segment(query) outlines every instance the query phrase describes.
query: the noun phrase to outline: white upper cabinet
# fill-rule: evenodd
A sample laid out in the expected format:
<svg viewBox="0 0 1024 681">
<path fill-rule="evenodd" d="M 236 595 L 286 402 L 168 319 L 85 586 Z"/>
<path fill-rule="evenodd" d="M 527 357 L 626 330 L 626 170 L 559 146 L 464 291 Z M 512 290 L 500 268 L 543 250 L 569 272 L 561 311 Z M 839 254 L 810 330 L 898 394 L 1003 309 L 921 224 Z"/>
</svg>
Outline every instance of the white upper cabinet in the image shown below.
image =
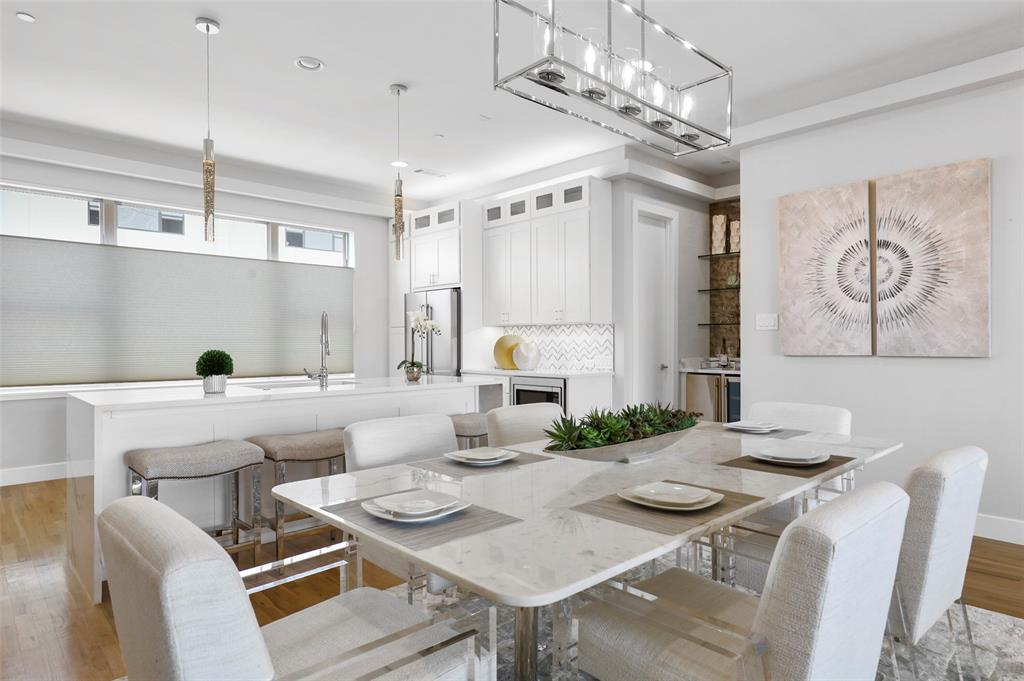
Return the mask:
<svg viewBox="0 0 1024 681">
<path fill-rule="evenodd" d="M 413 289 L 419 289 L 458 285 L 461 280 L 461 232 L 457 230 L 445 230 L 434 233 L 419 235 L 410 240 L 411 270 L 411 285 Z"/>
<path fill-rule="evenodd" d="M 483 225 L 485 229 L 504 225 L 524 220 L 528 220 L 531 216 L 531 198 L 529 194 L 521 194 L 485 203 L 483 210 Z"/>
<path fill-rule="evenodd" d="M 436 206 L 423 210 L 411 213 L 407 224 L 407 228 L 412 237 L 427 233 L 460 226 L 461 222 L 461 202 L 455 202 Z"/>
<path fill-rule="evenodd" d="M 540 324 L 569 323 L 584 323 L 590 321 L 590 216 L 586 208 L 541 217 L 532 221 L 534 250 L 533 255 L 533 323 Z"/>
<path fill-rule="evenodd" d="M 528 221 L 485 231 L 483 238 L 483 273 L 484 277 L 483 306 L 483 324 L 490 326 L 531 323 L 531 226 Z"/>
<path fill-rule="evenodd" d="M 532 192 L 530 196 L 530 203 L 531 217 L 537 217 L 562 211 L 588 207 L 590 181 L 588 177 L 577 180 L 556 185 Z"/>
</svg>

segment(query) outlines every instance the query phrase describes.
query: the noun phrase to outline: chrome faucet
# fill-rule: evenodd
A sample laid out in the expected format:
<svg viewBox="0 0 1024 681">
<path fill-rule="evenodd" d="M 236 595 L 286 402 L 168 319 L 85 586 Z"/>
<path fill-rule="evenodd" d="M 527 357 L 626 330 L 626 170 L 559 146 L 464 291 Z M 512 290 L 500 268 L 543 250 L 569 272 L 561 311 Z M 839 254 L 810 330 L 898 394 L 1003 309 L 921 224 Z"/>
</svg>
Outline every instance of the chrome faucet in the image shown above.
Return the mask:
<svg viewBox="0 0 1024 681">
<path fill-rule="evenodd" d="M 329 373 L 326 364 L 326 359 L 330 354 L 329 328 L 328 321 L 328 313 L 324 311 L 321 317 L 320 342 L 321 354 L 321 364 L 318 374 L 313 374 L 304 368 L 302 369 L 309 379 L 318 378 L 321 388 L 326 388 L 328 384 Z"/>
</svg>

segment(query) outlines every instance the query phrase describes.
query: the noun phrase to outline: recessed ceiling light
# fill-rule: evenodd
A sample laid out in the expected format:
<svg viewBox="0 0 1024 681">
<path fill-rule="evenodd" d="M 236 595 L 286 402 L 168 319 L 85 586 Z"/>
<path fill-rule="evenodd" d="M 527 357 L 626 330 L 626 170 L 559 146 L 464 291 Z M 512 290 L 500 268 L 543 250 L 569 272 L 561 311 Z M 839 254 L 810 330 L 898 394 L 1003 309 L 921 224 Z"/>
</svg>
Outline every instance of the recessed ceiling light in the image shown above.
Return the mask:
<svg viewBox="0 0 1024 681">
<path fill-rule="evenodd" d="M 408 167 L 408 163 L 400 160 L 396 160 L 396 161 L 391 162 L 391 166 L 394 167 L 399 168 L 403 168 Z"/>
<path fill-rule="evenodd" d="M 35 16 L 26 12 L 20 11 L 16 13 L 16 17 L 22 21 L 28 23 L 32 23 L 36 22 Z"/>
<path fill-rule="evenodd" d="M 321 71 L 324 67 L 323 62 L 317 58 L 310 56 L 301 56 L 296 58 L 294 63 L 300 69 L 308 71 Z"/>
</svg>

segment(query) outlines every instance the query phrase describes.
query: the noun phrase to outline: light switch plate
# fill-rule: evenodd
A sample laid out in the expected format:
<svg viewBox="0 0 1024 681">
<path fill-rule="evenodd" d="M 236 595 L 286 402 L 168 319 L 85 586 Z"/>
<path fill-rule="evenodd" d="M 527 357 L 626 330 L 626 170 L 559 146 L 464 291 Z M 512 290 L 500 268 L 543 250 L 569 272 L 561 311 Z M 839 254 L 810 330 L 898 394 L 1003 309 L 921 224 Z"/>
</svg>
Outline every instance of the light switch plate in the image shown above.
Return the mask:
<svg viewBox="0 0 1024 681">
<path fill-rule="evenodd" d="M 778 313 L 756 313 L 755 330 L 778 330 Z"/>
</svg>

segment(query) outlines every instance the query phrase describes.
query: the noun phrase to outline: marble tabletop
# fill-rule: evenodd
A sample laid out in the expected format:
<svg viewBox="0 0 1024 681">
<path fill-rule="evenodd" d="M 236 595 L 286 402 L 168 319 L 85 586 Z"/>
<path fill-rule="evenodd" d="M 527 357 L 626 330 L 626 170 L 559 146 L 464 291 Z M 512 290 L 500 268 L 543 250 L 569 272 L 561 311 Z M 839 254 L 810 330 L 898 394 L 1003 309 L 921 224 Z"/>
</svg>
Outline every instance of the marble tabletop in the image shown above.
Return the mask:
<svg viewBox="0 0 1024 681">
<path fill-rule="evenodd" d="M 554 455 L 551 460 L 459 479 L 403 464 L 287 483 L 273 488 L 273 496 L 375 544 L 380 544 L 426 569 L 442 575 L 495 602 L 518 607 L 535 607 L 551 604 L 688 543 L 691 539 L 818 486 L 824 481 L 898 450 L 903 443 L 887 439 L 811 433 L 786 440 L 740 434 L 723 429 L 719 424 L 702 423 L 642 463 L 606 463 Z M 366 530 L 346 518 L 323 511 L 325 505 L 417 487 L 448 493 L 523 520 L 415 552 Z M 764 499 L 715 519 L 715 527 L 700 525 L 678 535 L 667 535 L 575 511 L 571 507 L 640 483 L 669 479 L 755 495 Z M 833 454 L 852 457 L 849 463 L 816 477 L 802 478 L 717 465 L 766 446 L 806 448 L 809 443 L 820 444 Z M 540 453 L 547 442 L 541 441 L 512 447 L 520 452 Z"/>
</svg>

